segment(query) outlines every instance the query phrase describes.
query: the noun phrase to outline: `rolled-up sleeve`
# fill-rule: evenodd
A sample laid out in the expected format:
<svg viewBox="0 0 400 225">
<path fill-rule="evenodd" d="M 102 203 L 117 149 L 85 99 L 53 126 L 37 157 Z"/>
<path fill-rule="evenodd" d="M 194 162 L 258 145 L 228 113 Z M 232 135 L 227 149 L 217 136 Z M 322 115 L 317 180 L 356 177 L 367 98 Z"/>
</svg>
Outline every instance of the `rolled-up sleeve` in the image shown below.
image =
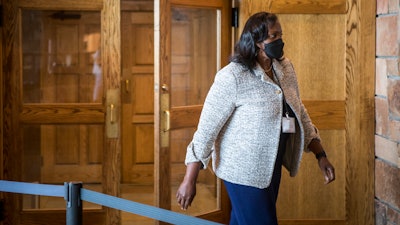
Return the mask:
<svg viewBox="0 0 400 225">
<path fill-rule="evenodd" d="M 222 70 L 217 73 L 213 84 L 206 97 L 200 117 L 198 126 L 192 140 L 187 148 L 185 163 L 186 165 L 193 162 L 201 162 L 203 165 L 203 169 L 207 168 L 209 162 L 212 154 L 214 144 L 222 128 L 231 115 L 235 108 L 236 97 L 237 93 L 237 87 L 236 80 L 233 74 L 228 71 L 230 70 Z"/>
</svg>

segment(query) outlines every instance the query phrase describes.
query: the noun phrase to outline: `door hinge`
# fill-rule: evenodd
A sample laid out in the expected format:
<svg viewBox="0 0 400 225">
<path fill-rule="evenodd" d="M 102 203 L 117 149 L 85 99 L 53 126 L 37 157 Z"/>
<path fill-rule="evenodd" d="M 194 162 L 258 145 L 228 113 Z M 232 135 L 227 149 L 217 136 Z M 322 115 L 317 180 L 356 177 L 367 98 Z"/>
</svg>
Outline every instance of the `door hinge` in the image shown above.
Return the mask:
<svg viewBox="0 0 400 225">
<path fill-rule="evenodd" d="M 4 203 L 4 199 L 0 199 L 0 222 L 5 220 L 5 212 Z"/>
<path fill-rule="evenodd" d="M 238 7 L 234 7 L 233 9 L 232 7 L 232 27 L 233 27 L 237 28 L 239 24 L 239 9 Z"/>
</svg>

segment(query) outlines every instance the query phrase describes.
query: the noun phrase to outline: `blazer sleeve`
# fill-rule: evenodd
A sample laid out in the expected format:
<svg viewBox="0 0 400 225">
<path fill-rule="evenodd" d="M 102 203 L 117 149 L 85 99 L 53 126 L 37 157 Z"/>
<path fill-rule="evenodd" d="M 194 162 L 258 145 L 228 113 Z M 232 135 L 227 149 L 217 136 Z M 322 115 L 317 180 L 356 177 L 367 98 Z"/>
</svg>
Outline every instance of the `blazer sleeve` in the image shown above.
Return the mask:
<svg viewBox="0 0 400 225">
<path fill-rule="evenodd" d="M 292 81 L 295 85 L 298 99 L 300 102 L 300 117 L 301 121 L 304 131 L 304 147 L 303 147 L 306 152 L 309 152 L 308 145 L 310 144 L 311 140 L 316 139 L 320 141 L 321 141 L 318 128 L 313 124 L 307 110 L 302 102 L 299 90 L 297 78 L 293 65 L 288 59 L 284 59 L 281 63 L 291 76 Z"/>
<path fill-rule="evenodd" d="M 308 146 L 313 139 L 317 139 L 317 140 L 321 141 L 318 128 L 313 124 L 305 107 L 303 103 L 301 103 L 301 120 L 303 125 L 304 131 L 304 150 L 307 152 L 311 151 L 310 150 L 308 147 Z"/>
<path fill-rule="evenodd" d="M 201 162 L 203 165 L 203 169 L 206 169 L 211 157 L 215 140 L 216 140 L 220 131 L 234 110 L 237 92 L 237 84 L 234 75 L 226 69 L 224 69 L 218 72 L 205 100 L 200 117 L 198 126 L 192 140 L 187 148 L 185 163 L 186 165 L 193 162 Z"/>
</svg>

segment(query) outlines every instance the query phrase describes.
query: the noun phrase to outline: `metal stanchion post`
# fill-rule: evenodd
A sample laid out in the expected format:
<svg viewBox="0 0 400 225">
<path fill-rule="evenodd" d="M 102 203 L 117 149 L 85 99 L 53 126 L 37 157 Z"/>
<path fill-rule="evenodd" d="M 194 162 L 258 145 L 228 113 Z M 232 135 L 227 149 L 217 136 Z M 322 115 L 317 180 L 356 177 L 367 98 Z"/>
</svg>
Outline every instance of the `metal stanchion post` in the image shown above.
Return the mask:
<svg viewBox="0 0 400 225">
<path fill-rule="evenodd" d="M 66 203 L 66 225 L 82 225 L 82 201 L 80 195 L 82 184 L 81 182 L 71 182 L 69 183 L 65 182 L 64 184 L 66 191 L 65 197 Z"/>
</svg>

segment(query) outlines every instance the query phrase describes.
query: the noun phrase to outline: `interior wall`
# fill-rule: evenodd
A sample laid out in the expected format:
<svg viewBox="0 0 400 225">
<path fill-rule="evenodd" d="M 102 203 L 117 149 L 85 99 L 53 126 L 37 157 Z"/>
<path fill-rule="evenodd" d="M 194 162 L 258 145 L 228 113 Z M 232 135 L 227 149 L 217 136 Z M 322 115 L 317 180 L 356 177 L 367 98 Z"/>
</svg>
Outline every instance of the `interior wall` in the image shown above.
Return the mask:
<svg viewBox="0 0 400 225">
<path fill-rule="evenodd" d="M 338 160 L 345 165 L 345 172 L 337 171 L 337 175 L 345 179 L 345 186 L 342 190 L 345 194 L 345 200 L 346 216 L 337 220 L 328 221 L 333 224 L 373 224 L 375 211 L 374 204 L 374 168 L 375 164 L 374 137 L 375 124 L 374 119 L 375 109 L 374 105 L 375 61 L 375 27 L 376 0 L 316 1 L 298 1 L 271 0 L 267 1 L 240 1 L 240 19 L 248 18 L 252 13 L 263 9 L 280 14 L 290 13 L 299 14 L 336 14 L 345 15 L 345 24 L 343 31 L 345 42 L 342 46 L 346 51 L 344 55 L 346 96 L 344 109 L 345 113 L 345 134 L 344 149 L 339 145 L 334 145 L 337 149 L 345 151 L 345 160 Z M 284 224 L 312 224 L 311 219 L 305 222 L 303 217 L 295 221 Z M 324 206 L 319 209 L 331 210 L 333 208 Z M 319 194 L 313 196 L 324 201 Z M 319 21 L 309 21 L 310 26 Z M 328 79 L 333 79 L 323 74 L 321 76 Z M 301 208 L 310 209 L 302 204 Z M 299 203 L 308 203 L 306 199 Z M 315 224 L 328 223 L 319 221 Z M 335 12 L 336 4 L 340 6 Z M 321 58 L 320 62 L 324 62 L 325 58 Z M 329 36 L 327 40 L 333 40 Z M 315 46 L 314 42 L 309 46 Z M 332 53 L 336 54 L 336 48 Z M 333 107 L 328 114 L 332 113 Z M 341 183 L 336 180 L 335 184 Z M 337 158 L 331 155 L 332 159 Z M 330 60 L 330 56 L 326 60 Z"/>
<path fill-rule="evenodd" d="M 400 178 L 400 93 L 399 50 L 399 0 L 377 0 L 376 25 L 376 79 L 375 98 L 376 112 L 375 119 L 376 123 L 375 136 L 375 212 L 376 216 L 375 225 L 392 224 L 400 224 L 400 194 L 399 190 Z"/>
</svg>

